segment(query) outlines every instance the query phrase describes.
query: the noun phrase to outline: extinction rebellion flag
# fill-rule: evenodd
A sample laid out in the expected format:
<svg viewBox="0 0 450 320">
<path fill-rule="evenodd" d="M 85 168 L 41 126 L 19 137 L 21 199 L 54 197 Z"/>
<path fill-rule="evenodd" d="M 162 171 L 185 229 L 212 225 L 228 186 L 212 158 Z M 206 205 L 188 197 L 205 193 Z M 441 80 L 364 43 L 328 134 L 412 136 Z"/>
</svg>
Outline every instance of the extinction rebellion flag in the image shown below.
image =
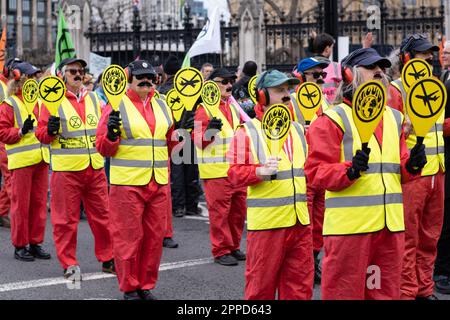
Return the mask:
<svg viewBox="0 0 450 320">
<path fill-rule="evenodd" d="M 63 12 L 60 6 L 58 17 L 58 24 L 56 44 L 55 61 L 55 66 L 58 67 L 61 61 L 67 58 L 71 58 L 76 56 L 75 50 L 69 29 L 67 27 Z"/>
</svg>

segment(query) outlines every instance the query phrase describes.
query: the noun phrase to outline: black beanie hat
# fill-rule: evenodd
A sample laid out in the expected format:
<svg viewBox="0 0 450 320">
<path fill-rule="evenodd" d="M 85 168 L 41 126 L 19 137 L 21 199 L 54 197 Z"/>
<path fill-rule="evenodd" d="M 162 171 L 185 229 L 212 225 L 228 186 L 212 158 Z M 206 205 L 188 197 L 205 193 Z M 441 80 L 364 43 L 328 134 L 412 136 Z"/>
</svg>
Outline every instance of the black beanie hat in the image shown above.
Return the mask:
<svg viewBox="0 0 450 320">
<path fill-rule="evenodd" d="M 251 77 L 255 75 L 256 75 L 257 70 L 257 66 L 256 62 L 252 61 L 248 61 L 244 64 L 242 72 L 248 76 Z"/>
<path fill-rule="evenodd" d="M 168 75 L 174 75 L 181 69 L 181 65 L 177 57 L 172 55 L 173 56 L 169 56 L 163 67 L 164 72 Z"/>
</svg>

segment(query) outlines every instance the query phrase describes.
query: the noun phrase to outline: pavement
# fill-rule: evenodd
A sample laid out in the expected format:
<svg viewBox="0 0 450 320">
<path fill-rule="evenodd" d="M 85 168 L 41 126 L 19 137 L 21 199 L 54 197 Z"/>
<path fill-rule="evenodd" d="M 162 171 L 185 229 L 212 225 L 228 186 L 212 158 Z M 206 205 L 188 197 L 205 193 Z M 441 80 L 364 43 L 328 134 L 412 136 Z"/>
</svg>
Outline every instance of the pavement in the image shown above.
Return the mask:
<svg viewBox="0 0 450 320">
<path fill-rule="evenodd" d="M 53 255 L 51 260 L 37 260 L 33 262 L 22 262 L 14 259 L 13 254 L 14 250 L 10 243 L 10 236 L 9 229 L 0 228 L 0 300 L 122 300 L 124 295 L 119 291 L 117 280 L 115 276 L 101 272 L 101 264 L 95 259 L 93 238 L 87 220 L 81 220 L 78 231 L 78 242 L 77 253 L 84 281 L 74 284 L 63 279 L 63 271 L 56 257 L 55 250 L 52 239 L 52 226 L 48 219 L 44 247 Z M 173 218 L 174 230 L 174 239 L 181 245 L 176 249 L 164 248 L 157 286 L 153 292 L 159 299 L 168 300 L 242 300 L 244 291 L 244 282 L 245 262 L 240 262 L 238 266 L 228 267 L 214 263 L 211 254 L 209 234 L 209 222 L 204 208 L 202 216 L 187 216 L 183 218 Z M 313 300 L 320 300 L 320 286 L 315 286 Z M 245 232 L 241 247 L 245 252 Z M 450 300 L 450 296 L 439 295 L 441 299 Z"/>
</svg>

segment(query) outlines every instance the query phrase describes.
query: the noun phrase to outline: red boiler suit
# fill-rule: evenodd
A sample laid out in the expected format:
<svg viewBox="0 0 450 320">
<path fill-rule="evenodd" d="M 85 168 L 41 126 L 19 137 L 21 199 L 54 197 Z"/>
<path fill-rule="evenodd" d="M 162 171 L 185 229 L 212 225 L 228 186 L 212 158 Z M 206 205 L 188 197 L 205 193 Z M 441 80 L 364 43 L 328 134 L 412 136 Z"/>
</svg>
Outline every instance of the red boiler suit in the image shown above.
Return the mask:
<svg viewBox="0 0 450 320">
<path fill-rule="evenodd" d="M 77 230 L 80 217 L 81 200 L 85 209 L 89 225 L 93 233 L 95 244 L 95 254 L 99 262 L 106 262 L 113 259 L 112 243 L 109 228 L 108 191 L 107 181 L 104 169 L 95 170 L 90 163 L 87 168 L 80 171 L 52 171 L 50 184 L 51 198 L 51 217 L 53 228 L 53 235 L 58 258 L 63 269 L 67 269 L 69 266 L 78 265 L 76 254 L 77 240 Z M 36 136 L 43 144 L 50 144 L 59 136 L 52 136 L 48 135 L 47 125 L 50 114 L 46 106 L 42 105 Z M 72 92 L 66 91 L 66 97 L 81 119 L 85 123 L 86 108 L 84 100 L 87 95 L 87 91 L 81 91 L 79 100 Z"/>
<path fill-rule="evenodd" d="M 27 167 L 11 170 L 10 184 L 11 206 L 11 240 L 13 245 L 17 248 L 24 247 L 30 244 L 35 245 L 41 244 L 44 240 L 47 211 L 48 169 L 48 164 L 42 160 L 40 163 Z M 0 107 L 0 142 L 7 144 L 13 144 L 17 143 L 22 139 L 19 135 L 20 128 L 14 128 L 15 118 L 13 108 L 4 102 Z M 37 120 L 39 111 L 37 104 L 34 109 L 34 114 Z M 20 93 L 16 96 L 23 101 Z"/>
<path fill-rule="evenodd" d="M 163 238 L 168 235 L 166 229 L 168 210 L 167 205 L 171 202 L 170 195 L 170 184 L 161 185 L 156 182 L 153 174 L 150 182 L 145 186 L 132 186 L 110 185 L 110 200 L 111 228 L 114 247 L 115 266 L 119 283 L 119 287 L 122 292 L 129 292 L 139 290 L 152 290 L 156 286 L 163 245 Z M 107 138 L 107 123 L 112 109 L 109 104 L 104 111 L 100 120 L 97 133 L 97 149 L 104 157 L 113 157 L 117 153 L 120 142 L 120 138 L 113 142 Z M 155 131 L 155 116 L 150 102 L 153 95 L 152 92 L 144 104 L 137 94 L 133 90 L 128 90 L 127 95 L 148 124 L 153 135 Z M 173 127 L 168 130 L 166 137 L 170 154 L 175 142 L 171 142 Z"/>
<path fill-rule="evenodd" d="M 324 245 L 325 255 L 323 259 L 322 276 L 322 300 L 336 299 L 360 300 L 365 299 L 398 299 L 400 295 L 400 278 L 404 248 L 404 232 L 393 233 L 386 228 L 378 232 L 367 234 L 324 236 Z M 318 118 L 308 132 L 309 148 L 308 158 L 305 167 L 305 173 L 308 180 L 313 186 L 326 190 L 337 191 L 346 189 L 356 181 L 349 180 L 346 173 L 348 168 L 352 165 L 351 161 L 345 162 L 340 162 L 341 146 L 343 139 L 343 131 L 326 115 Z M 400 138 L 401 171 L 402 183 L 414 178 L 404 167 L 409 158 L 409 154 L 402 130 Z M 367 269 L 373 265 L 378 266 L 381 271 L 381 288 L 373 290 L 366 287 Z M 383 121 L 381 121 L 374 133 L 381 146 L 383 131 Z M 345 102 L 350 105 L 349 101 Z"/>
<path fill-rule="evenodd" d="M 212 254 L 214 258 L 229 254 L 234 251 L 239 249 L 245 222 L 246 212 L 246 200 L 247 188 L 242 186 L 237 188 L 232 185 L 228 177 L 222 178 L 204 179 L 204 188 L 205 196 L 208 208 L 210 225 L 210 236 L 212 247 Z M 198 147 L 203 149 L 213 142 L 212 140 L 208 141 L 204 137 L 206 129 L 210 120 L 204 108 L 200 105 L 196 112 L 195 117 L 196 125 L 192 135 L 194 142 Z M 232 116 L 229 104 L 221 100 L 219 108 L 230 124 L 233 124 Z M 197 126 L 200 121 L 201 126 Z"/>
<path fill-rule="evenodd" d="M 4 143 L 0 143 L 0 168 L 2 180 L 2 185 L 0 191 L 0 217 L 7 217 L 10 210 L 11 205 L 10 201 L 11 195 L 11 174 L 8 168 L 8 163 L 7 156 Z"/>
<path fill-rule="evenodd" d="M 313 256 L 312 231 L 312 225 L 301 225 L 298 220 L 296 226 L 271 230 L 247 231 L 247 255 L 245 277 L 246 277 L 245 300 L 274 300 L 278 290 L 278 300 L 311 300 L 313 292 L 314 266 Z M 250 147 L 251 143 L 245 129 L 241 128 L 237 132 L 232 141 L 227 157 L 231 164 L 228 172 L 230 181 L 234 187 L 246 187 L 263 182 L 256 175 L 256 168 L 262 165 L 256 165 Z M 283 148 L 292 160 L 292 138 L 287 138 Z M 256 116 L 261 121 L 264 112 L 262 106 L 258 104 L 255 108 Z"/>
<path fill-rule="evenodd" d="M 403 263 L 401 293 L 401 298 L 405 300 L 415 299 L 417 297 L 427 297 L 432 295 L 434 290 L 433 269 L 437 254 L 437 244 L 442 230 L 444 211 L 444 196 L 445 174 L 440 170 L 435 175 L 422 177 L 403 185 L 403 198 L 406 230 L 405 237 L 405 253 Z M 389 91 L 390 99 L 388 103 L 390 106 L 404 113 L 404 105 L 402 96 L 398 89 L 391 85 Z M 450 119 L 444 121 L 444 132 L 450 129 Z"/>
</svg>

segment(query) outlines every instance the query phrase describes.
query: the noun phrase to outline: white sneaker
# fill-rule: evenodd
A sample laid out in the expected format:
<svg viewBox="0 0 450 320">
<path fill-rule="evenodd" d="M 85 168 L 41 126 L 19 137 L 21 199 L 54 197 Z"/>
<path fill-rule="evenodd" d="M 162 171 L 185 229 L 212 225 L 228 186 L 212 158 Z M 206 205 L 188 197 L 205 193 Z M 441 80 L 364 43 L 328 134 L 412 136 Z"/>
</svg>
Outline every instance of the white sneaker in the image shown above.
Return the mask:
<svg viewBox="0 0 450 320">
<path fill-rule="evenodd" d="M 65 278 L 74 282 L 83 280 L 82 279 L 81 270 L 79 266 L 77 265 L 73 265 L 75 266 L 69 266 L 64 272 L 64 276 Z"/>
</svg>

